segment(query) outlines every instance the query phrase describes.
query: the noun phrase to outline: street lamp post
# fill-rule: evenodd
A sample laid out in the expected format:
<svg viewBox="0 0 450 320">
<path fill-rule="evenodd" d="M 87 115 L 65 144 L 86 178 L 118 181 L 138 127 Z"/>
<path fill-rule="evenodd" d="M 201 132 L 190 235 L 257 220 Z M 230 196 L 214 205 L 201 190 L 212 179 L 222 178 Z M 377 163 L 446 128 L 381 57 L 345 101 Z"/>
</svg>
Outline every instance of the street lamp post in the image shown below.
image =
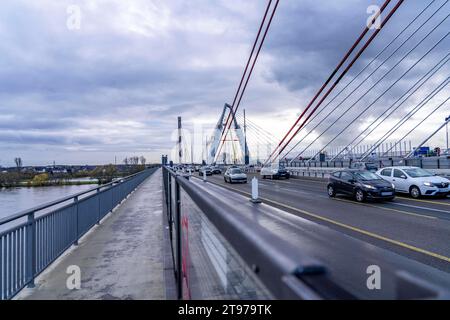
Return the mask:
<svg viewBox="0 0 450 320">
<path fill-rule="evenodd" d="M 448 154 L 449 151 L 449 139 L 448 124 L 450 121 L 450 116 L 449 116 L 445 119 L 446 123 L 446 148 Z"/>
</svg>

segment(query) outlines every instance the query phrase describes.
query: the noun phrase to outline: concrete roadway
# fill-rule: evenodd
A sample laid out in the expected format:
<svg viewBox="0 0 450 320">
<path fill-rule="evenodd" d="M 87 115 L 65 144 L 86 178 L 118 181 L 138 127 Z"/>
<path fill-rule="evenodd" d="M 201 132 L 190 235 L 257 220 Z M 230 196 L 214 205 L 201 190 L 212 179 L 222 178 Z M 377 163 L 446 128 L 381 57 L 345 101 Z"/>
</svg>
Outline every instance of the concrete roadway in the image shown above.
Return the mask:
<svg viewBox="0 0 450 320">
<path fill-rule="evenodd" d="M 399 196 L 392 202 L 369 202 L 361 204 L 347 197 L 341 196 L 334 198 L 329 198 L 326 191 L 326 181 L 317 179 L 306 179 L 274 180 L 259 180 L 260 196 L 265 203 L 306 219 L 322 224 L 351 236 L 450 273 L 450 199 L 423 199 L 417 200 L 404 196 Z M 249 184 L 233 184 L 225 183 L 222 176 L 207 177 L 209 181 L 237 192 L 244 195 L 249 196 L 251 191 L 251 178 L 255 175 L 249 174 Z"/>
</svg>

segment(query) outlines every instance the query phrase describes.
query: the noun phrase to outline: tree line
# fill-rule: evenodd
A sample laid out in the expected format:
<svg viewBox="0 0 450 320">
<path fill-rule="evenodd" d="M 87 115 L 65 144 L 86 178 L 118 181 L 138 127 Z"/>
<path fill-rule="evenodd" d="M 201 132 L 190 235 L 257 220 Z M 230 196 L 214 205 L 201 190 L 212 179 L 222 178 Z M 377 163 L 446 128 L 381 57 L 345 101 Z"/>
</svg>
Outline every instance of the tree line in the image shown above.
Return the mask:
<svg viewBox="0 0 450 320">
<path fill-rule="evenodd" d="M 89 177 L 95 179 L 97 179 L 100 184 L 108 183 L 117 178 L 130 175 L 144 170 L 147 162 L 146 158 L 143 156 L 133 156 L 127 157 L 123 160 L 125 167 L 122 166 L 119 171 L 118 166 L 111 164 L 98 166 L 91 170 L 82 170 L 74 172 L 62 173 L 45 172 L 45 173 L 34 172 L 22 170 L 23 166 L 23 159 L 17 156 L 14 160 L 17 170 L 15 171 L 0 173 L 0 187 L 41 186 L 79 184 L 95 183 L 95 180 L 91 181 L 79 181 L 71 182 L 70 179 Z"/>
</svg>

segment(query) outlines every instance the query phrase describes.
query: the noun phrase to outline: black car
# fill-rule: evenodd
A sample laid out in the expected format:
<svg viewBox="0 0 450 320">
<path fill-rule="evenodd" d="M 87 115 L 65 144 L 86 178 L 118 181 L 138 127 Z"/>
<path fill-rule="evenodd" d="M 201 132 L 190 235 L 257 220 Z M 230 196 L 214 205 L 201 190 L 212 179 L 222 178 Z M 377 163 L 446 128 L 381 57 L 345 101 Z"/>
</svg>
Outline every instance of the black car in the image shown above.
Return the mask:
<svg viewBox="0 0 450 320">
<path fill-rule="evenodd" d="M 278 179 L 281 178 L 289 179 L 290 178 L 290 174 L 289 171 L 288 171 L 284 168 L 279 168 L 278 171 L 277 177 Z"/>
<path fill-rule="evenodd" d="M 352 195 L 358 202 L 362 202 L 368 199 L 394 200 L 395 196 L 395 188 L 391 183 L 382 179 L 378 175 L 366 170 L 353 170 L 352 169 L 334 172 L 330 176 L 327 188 L 329 197 L 333 197 L 338 194 Z"/>
<path fill-rule="evenodd" d="M 207 176 L 212 176 L 213 174 L 212 170 L 210 169 L 212 168 L 205 166 L 207 167 L 203 167 L 199 169 L 199 176 L 204 176 L 205 173 L 206 175 Z"/>
<path fill-rule="evenodd" d="M 211 168 L 212 174 L 222 174 L 222 170 L 218 167 L 215 166 Z"/>
</svg>

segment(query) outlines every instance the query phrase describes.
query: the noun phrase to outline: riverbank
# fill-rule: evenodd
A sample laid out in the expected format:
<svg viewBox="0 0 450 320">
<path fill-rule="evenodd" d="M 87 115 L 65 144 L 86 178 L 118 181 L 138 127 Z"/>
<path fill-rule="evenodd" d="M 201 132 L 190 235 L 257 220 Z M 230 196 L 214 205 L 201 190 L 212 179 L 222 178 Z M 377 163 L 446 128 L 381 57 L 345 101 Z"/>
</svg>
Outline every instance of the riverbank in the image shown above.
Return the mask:
<svg viewBox="0 0 450 320">
<path fill-rule="evenodd" d="M 99 184 L 97 179 L 92 179 L 94 180 L 73 181 L 54 181 L 40 182 L 30 181 L 24 182 L 19 185 L 19 187 L 40 187 L 61 186 L 69 186 L 90 185 L 95 185 Z"/>
<path fill-rule="evenodd" d="M 93 185 L 97 185 L 99 184 L 97 179 L 92 179 L 94 180 L 72 181 L 68 180 L 70 181 L 65 180 L 61 181 L 48 181 L 44 182 L 28 181 L 19 182 L 18 184 L 15 184 L 3 186 L 0 187 L 0 190 L 4 189 L 21 188 L 45 187 L 66 186 L 72 186 Z"/>
</svg>

